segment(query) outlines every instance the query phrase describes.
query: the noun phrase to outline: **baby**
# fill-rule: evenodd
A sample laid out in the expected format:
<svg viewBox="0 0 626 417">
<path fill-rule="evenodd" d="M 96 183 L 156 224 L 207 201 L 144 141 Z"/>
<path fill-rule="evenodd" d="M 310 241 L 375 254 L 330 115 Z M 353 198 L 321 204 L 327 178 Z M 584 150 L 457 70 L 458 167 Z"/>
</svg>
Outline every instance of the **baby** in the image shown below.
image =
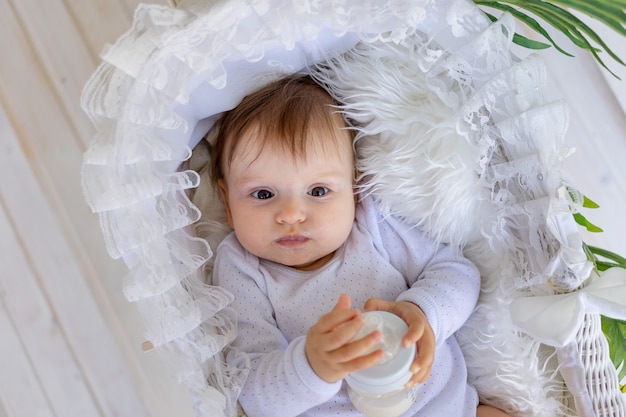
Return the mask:
<svg viewBox="0 0 626 417">
<path fill-rule="evenodd" d="M 418 385 L 417 400 L 404 416 L 504 416 L 499 410 L 479 405 L 475 389 L 468 385 L 464 359 L 454 335 L 471 313 L 478 299 L 480 279 L 476 269 L 455 247 L 434 244 L 424 233 L 394 217 L 381 217 L 373 198 L 357 196 L 353 136 L 330 95 L 307 76 L 292 76 L 273 83 L 247 97 L 218 121 L 212 175 L 226 209 L 229 225 L 234 231 L 217 248 L 212 282 L 234 293 L 239 332 L 234 347 L 248 354 L 252 367 L 239 399 L 248 416 L 361 416 L 348 399 L 343 380 L 349 373 L 371 367 L 384 356 L 381 350 L 370 351 L 382 338 L 378 331 L 353 342 L 363 323 L 362 311 L 385 310 L 402 317 L 409 327 L 403 342 L 405 348 L 416 344 L 418 355 L 411 368 L 413 375 L 408 385 Z"/>
</svg>

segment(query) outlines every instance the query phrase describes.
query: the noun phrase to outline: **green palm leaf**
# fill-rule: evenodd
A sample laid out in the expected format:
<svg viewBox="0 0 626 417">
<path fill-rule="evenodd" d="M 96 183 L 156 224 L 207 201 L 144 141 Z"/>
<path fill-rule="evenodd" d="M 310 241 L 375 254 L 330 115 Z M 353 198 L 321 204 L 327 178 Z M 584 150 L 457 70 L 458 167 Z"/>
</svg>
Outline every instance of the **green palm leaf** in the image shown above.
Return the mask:
<svg viewBox="0 0 626 417">
<path fill-rule="evenodd" d="M 609 346 L 609 355 L 613 364 L 618 371 L 618 380 L 623 381 L 626 376 L 626 321 L 619 320 L 604 316 L 602 316 L 602 329 Z M 594 263 L 597 270 L 604 271 L 610 268 L 617 267 L 626 269 L 626 258 L 611 251 L 601 248 L 584 244 L 583 247 L 589 259 Z M 622 392 L 626 388 L 626 384 L 621 386 Z"/>
<path fill-rule="evenodd" d="M 568 10 L 575 10 L 593 18 L 621 35 L 626 36 L 626 0 L 553 0 L 549 1 L 535 0 L 473 0 L 481 7 L 494 9 L 509 13 L 541 36 L 562 53 L 573 56 L 558 45 L 536 18 L 550 25 L 562 33 L 576 46 L 591 53 L 598 62 L 608 71 L 617 78 L 616 74 L 607 67 L 600 54 L 604 52 L 620 65 L 625 65 L 623 61 L 616 55 L 595 31 L 584 22 Z M 529 39 L 520 35 L 514 36 L 513 42 L 527 48 L 534 49 L 544 49 L 550 45 Z M 495 17 L 487 13 L 490 19 L 495 19 Z"/>
<path fill-rule="evenodd" d="M 602 319 L 602 330 L 606 337 L 609 344 L 609 349 L 612 362 L 616 369 L 620 369 L 618 376 L 619 380 L 626 378 L 626 345 L 623 340 L 626 340 L 626 321 L 622 321 L 608 318 L 603 316 Z"/>
<path fill-rule="evenodd" d="M 618 371 L 618 380 L 623 381 L 626 376 L 626 321 L 616 319 L 601 315 L 602 329 L 609 346 L 609 355 L 613 364 Z M 587 253 L 591 254 L 597 269 L 603 271 L 615 267 L 626 268 L 626 259 L 621 256 L 607 250 L 590 246 L 586 246 Z M 626 388 L 626 384 L 621 386 L 622 392 Z M 608 259 L 609 261 L 599 259 L 598 256 Z"/>
</svg>

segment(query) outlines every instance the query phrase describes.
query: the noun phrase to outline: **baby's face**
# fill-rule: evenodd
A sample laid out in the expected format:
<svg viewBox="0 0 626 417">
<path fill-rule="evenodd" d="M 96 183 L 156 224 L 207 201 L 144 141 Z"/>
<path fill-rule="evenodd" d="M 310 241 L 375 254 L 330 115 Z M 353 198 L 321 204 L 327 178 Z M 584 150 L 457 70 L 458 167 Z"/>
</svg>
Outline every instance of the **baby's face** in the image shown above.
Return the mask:
<svg viewBox="0 0 626 417">
<path fill-rule="evenodd" d="M 347 131 L 341 131 L 341 142 L 336 148 L 331 145 L 324 150 L 317 146 L 308 148 L 305 159 L 296 159 L 288 153 L 265 148 L 257 155 L 256 149 L 242 151 L 237 148 L 231 165 L 220 187 L 227 210 L 229 222 L 242 246 L 258 257 L 303 270 L 313 270 L 326 264 L 347 238 L 351 230 L 355 214 L 355 200 L 353 190 L 354 172 L 352 142 Z"/>
</svg>

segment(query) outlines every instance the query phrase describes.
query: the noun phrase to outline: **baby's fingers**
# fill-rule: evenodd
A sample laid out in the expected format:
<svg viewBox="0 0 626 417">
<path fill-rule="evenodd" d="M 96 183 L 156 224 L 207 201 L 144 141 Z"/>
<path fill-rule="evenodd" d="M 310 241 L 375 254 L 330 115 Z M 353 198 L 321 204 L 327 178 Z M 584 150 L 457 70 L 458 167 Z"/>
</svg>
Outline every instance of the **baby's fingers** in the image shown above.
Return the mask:
<svg viewBox="0 0 626 417">
<path fill-rule="evenodd" d="M 348 323 L 355 320 L 360 316 L 361 312 L 357 309 L 351 308 L 351 301 L 349 296 L 345 294 L 341 294 L 334 308 L 328 313 L 322 316 L 315 325 L 316 331 L 320 333 L 326 333 L 331 332 Z"/>
<path fill-rule="evenodd" d="M 350 320 L 346 322 L 342 322 L 339 326 L 330 331 L 325 334 L 326 346 L 327 351 L 334 351 L 349 343 L 358 333 L 365 321 L 359 313 Z"/>
<path fill-rule="evenodd" d="M 418 342 L 417 346 L 416 357 L 410 369 L 413 374 L 411 381 L 413 385 L 425 382 L 430 376 L 434 360 L 435 344 L 434 338 L 424 337 Z"/>
<path fill-rule="evenodd" d="M 324 346 L 324 350 L 329 352 L 339 348 L 354 338 L 363 325 L 364 321 L 361 314 L 358 310 L 349 309 L 347 310 L 335 310 L 321 317 L 308 331 L 307 337 L 312 340 L 319 340 L 320 346 Z"/>
<path fill-rule="evenodd" d="M 375 349 L 376 345 L 382 340 L 382 335 L 378 330 L 368 335 L 345 345 L 329 353 L 330 363 L 334 363 L 335 368 L 343 374 L 343 377 L 349 373 L 361 370 L 370 367 L 379 362 L 383 359 L 384 353 L 382 349 Z"/>
<path fill-rule="evenodd" d="M 384 353 L 382 349 L 378 349 L 365 355 L 357 356 L 350 360 L 344 363 L 344 368 L 348 373 L 357 371 L 368 368 L 374 365 L 382 360 L 384 356 Z"/>
<path fill-rule="evenodd" d="M 346 344 L 332 352 L 334 359 L 338 362 L 346 363 L 352 361 L 357 358 L 368 356 L 378 357 L 378 361 L 384 356 L 384 352 L 380 349 L 372 350 L 382 339 L 382 335 L 380 331 L 375 331 L 359 339 Z M 375 356 L 371 354 L 375 352 Z"/>
<path fill-rule="evenodd" d="M 333 331 L 343 325 L 347 324 L 352 321 L 361 319 L 361 314 L 359 310 L 353 309 L 345 309 L 343 310 L 334 310 L 320 317 L 318 321 L 315 325 L 321 333 L 325 333 Z"/>
<path fill-rule="evenodd" d="M 349 309 L 351 306 L 351 301 L 350 297 L 346 294 L 342 293 L 339 297 L 337 302 L 333 309 L 333 311 L 345 309 Z"/>
</svg>

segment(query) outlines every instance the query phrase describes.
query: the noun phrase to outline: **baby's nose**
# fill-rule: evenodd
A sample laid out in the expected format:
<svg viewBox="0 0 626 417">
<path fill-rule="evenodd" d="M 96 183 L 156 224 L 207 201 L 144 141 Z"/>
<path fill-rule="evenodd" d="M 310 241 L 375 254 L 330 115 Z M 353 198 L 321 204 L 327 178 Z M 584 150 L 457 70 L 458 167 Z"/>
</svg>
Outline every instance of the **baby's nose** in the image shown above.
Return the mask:
<svg viewBox="0 0 626 417">
<path fill-rule="evenodd" d="M 306 217 L 304 206 L 300 200 L 296 198 L 287 198 L 281 205 L 276 217 L 276 221 L 281 224 L 293 224 L 300 223 L 304 221 Z"/>
</svg>

